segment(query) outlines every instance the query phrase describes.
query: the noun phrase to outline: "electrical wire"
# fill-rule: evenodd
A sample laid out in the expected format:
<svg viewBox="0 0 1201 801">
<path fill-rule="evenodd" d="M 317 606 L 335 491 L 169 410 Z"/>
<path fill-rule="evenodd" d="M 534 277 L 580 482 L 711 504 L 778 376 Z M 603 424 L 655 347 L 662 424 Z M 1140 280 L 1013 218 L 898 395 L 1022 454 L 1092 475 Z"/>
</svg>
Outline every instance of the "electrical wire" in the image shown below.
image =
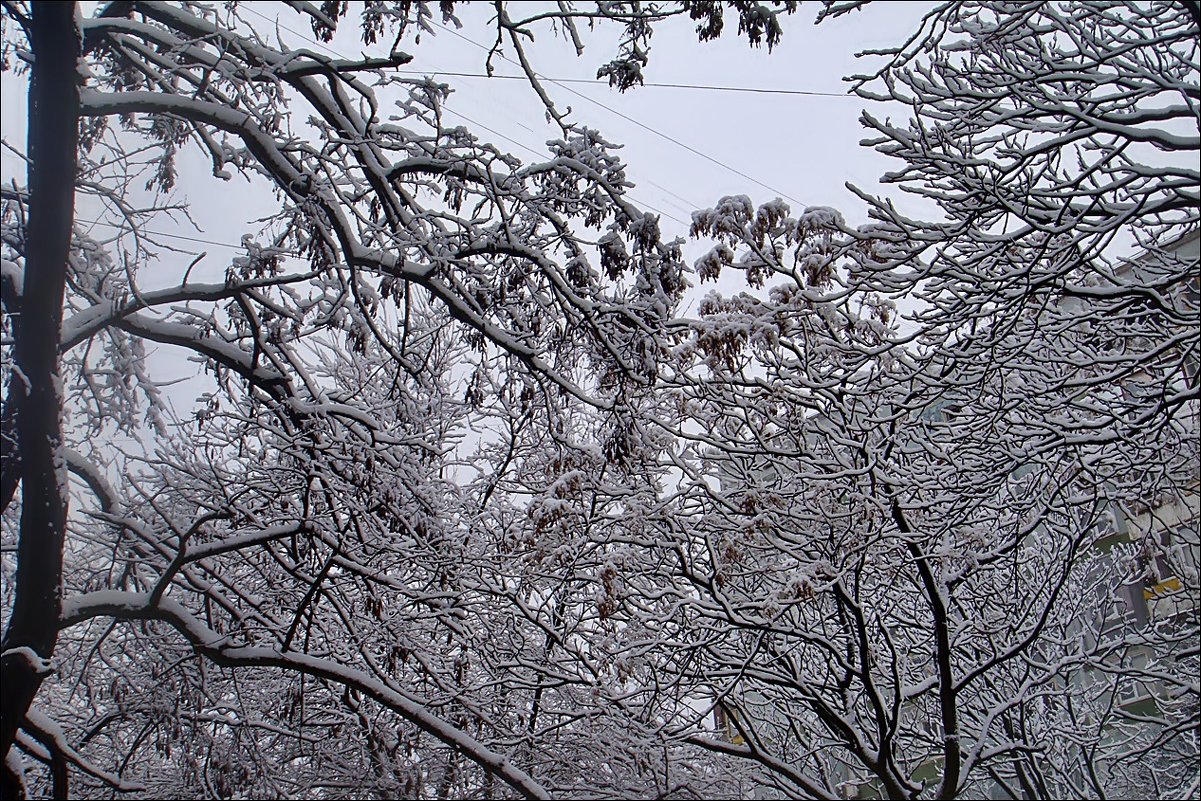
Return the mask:
<svg viewBox="0 0 1201 801">
<path fill-rule="evenodd" d="M 196 243 L 204 244 L 241 251 L 245 249 L 244 245 L 236 244 L 199 237 L 164 232 L 147 229 L 139 229 L 139 234 L 146 236 L 151 236 L 167 238 Z M 117 230 L 126 230 L 126 226 L 119 225 L 105 221 L 88 219 L 76 217 L 75 222 L 96 226 L 100 226 Z M 298 255 L 290 253 L 286 255 Z"/>
<path fill-rule="evenodd" d="M 638 84 L 639 88 L 662 88 L 781 95 L 826 97 L 857 100 L 857 96 L 849 93 L 841 93 L 811 90 L 726 86 L 719 85 L 646 82 Z M 472 78 L 528 81 L 526 76 L 494 74 L 437 70 L 412 70 L 396 69 L 399 73 L 415 75 L 435 75 Z M 609 87 L 610 83 L 597 79 L 549 77 L 539 76 L 548 81 L 558 84 L 573 83 Z"/>
</svg>

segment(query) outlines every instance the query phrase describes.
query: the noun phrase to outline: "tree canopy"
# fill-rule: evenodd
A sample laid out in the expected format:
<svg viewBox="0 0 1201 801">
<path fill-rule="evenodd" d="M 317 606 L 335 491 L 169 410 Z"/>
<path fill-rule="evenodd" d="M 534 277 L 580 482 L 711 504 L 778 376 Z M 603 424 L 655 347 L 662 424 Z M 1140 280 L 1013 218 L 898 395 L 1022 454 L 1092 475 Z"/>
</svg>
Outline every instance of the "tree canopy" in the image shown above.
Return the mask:
<svg viewBox="0 0 1201 801">
<path fill-rule="evenodd" d="M 557 105 L 528 58 L 536 34 L 565 36 L 582 55 L 597 27 L 620 29 L 618 50 L 597 73 L 624 92 L 643 82 L 658 25 L 687 16 L 701 41 L 729 34 L 772 48 L 802 37 L 791 2 L 476 4 L 293 2 L 280 7 L 329 43 L 339 26 L 358 25 L 365 53 L 353 60 L 282 47 L 244 5 L 112 1 L 84 17 L 73 3 L 3 3 L 3 65 L 28 72 L 29 111 L 26 179 L 5 177 L 0 234 L 3 287 L 3 784 L 5 797 L 658 798 L 1195 797 L 1199 787 L 1199 480 L 1201 29 L 1195 3 L 954 2 L 937 6 L 850 85 L 859 97 L 893 100 L 907 119 L 862 118 L 870 146 L 897 162 L 884 181 L 923 200 L 929 220 L 859 188 L 870 223 L 854 227 L 835 209 L 727 196 L 693 215 L 691 233 L 706 249 L 694 264 L 637 203 L 616 146 Z M 448 86 L 401 71 L 435 26 L 464 14 L 488 15 L 500 50 L 514 56 L 559 133 L 544 159 L 523 160 L 442 117 Z M 155 220 L 187 214 L 170 194 L 190 154 L 204 154 L 216 177 L 270 187 L 277 207 L 214 281 L 155 236 Z M 162 354 L 203 366 L 205 392 L 185 418 L 172 412 Z M 120 223 L 107 239 L 74 218 L 85 203 Z M 692 317 L 681 302 L 733 272 L 744 290 L 704 295 Z M 852 2 L 821 4 L 818 21 L 874 9 Z"/>
</svg>

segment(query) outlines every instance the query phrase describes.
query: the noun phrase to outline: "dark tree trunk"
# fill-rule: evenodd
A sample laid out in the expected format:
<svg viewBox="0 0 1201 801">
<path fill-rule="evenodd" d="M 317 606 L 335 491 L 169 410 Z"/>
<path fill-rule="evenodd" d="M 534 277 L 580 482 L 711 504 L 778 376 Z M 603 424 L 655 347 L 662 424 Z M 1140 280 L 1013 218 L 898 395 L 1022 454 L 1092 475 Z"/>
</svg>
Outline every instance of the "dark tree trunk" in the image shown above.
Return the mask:
<svg viewBox="0 0 1201 801">
<path fill-rule="evenodd" d="M 61 422 L 61 393 L 58 364 L 63 299 L 73 215 L 78 134 L 80 37 L 73 2 L 36 2 L 31 4 L 30 45 L 34 57 L 29 93 L 28 140 L 30 205 L 25 250 L 24 294 L 14 332 L 14 362 L 19 371 L 13 378 L 13 408 L 21 476 L 21 515 L 13 607 L 2 643 L 4 655 L 0 660 L 0 754 L 7 754 L 45 675 L 37 657 L 50 659 L 56 642 L 62 598 L 61 578 L 67 501 Z"/>
<path fill-rule="evenodd" d="M 19 484 L 20 462 L 17 446 L 15 403 L 15 394 L 18 390 L 19 381 L 14 379 L 0 409 L 0 511 L 6 509 L 13 498 Z M 15 315 L 20 314 L 15 304 L 5 304 L 5 313 Z"/>
</svg>

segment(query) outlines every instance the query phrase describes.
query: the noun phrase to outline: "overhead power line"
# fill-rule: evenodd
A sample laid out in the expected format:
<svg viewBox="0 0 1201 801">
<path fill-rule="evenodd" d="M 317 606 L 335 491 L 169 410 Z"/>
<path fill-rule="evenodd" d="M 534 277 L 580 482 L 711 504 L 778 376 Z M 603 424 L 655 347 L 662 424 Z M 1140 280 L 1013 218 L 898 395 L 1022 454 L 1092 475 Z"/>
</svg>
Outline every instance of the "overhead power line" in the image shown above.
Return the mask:
<svg viewBox="0 0 1201 801">
<path fill-rule="evenodd" d="M 653 82 L 639 83 L 639 88 L 663 88 L 761 94 L 826 97 L 848 99 L 860 99 L 853 94 L 811 90 L 690 84 Z M 527 80 L 526 76 L 490 74 L 475 72 L 463 72 L 440 70 L 411 70 L 397 69 L 400 73 L 418 75 L 438 75 L 442 76 L 510 80 Z M 538 76 L 545 80 L 558 84 L 574 83 L 608 87 L 610 83 L 598 79 L 549 77 Z"/>
<path fill-rule="evenodd" d="M 146 236 L 160 237 L 195 243 L 204 244 L 241 251 L 246 249 L 244 244 L 236 244 L 204 238 L 147 229 L 139 229 L 138 234 Z M 96 225 L 121 231 L 129 230 L 128 226 L 124 226 L 100 220 L 93 220 L 76 217 L 76 222 L 96 226 Z"/>
</svg>

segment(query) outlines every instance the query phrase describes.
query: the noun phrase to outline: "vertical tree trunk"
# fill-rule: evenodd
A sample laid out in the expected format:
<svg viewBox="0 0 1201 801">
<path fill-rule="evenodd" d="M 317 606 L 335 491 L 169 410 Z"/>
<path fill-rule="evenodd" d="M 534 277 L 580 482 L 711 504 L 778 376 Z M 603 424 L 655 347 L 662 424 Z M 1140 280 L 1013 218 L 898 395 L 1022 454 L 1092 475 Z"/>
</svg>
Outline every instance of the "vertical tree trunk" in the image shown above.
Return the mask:
<svg viewBox="0 0 1201 801">
<path fill-rule="evenodd" d="M 73 216 L 78 134 L 80 37 L 73 2 L 36 2 L 31 4 L 30 45 L 34 57 L 28 103 L 29 217 L 25 247 L 24 295 L 14 334 L 14 407 L 21 476 L 21 514 L 14 604 L 2 643 L 3 655 L 0 659 L 0 754 L 7 754 L 45 675 L 38 658 L 49 659 L 56 643 L 62 598 L 61 580 L 67 500 L 61 424 L 62 394 L 58 362 L 63 299 Z"/>
</svg>

